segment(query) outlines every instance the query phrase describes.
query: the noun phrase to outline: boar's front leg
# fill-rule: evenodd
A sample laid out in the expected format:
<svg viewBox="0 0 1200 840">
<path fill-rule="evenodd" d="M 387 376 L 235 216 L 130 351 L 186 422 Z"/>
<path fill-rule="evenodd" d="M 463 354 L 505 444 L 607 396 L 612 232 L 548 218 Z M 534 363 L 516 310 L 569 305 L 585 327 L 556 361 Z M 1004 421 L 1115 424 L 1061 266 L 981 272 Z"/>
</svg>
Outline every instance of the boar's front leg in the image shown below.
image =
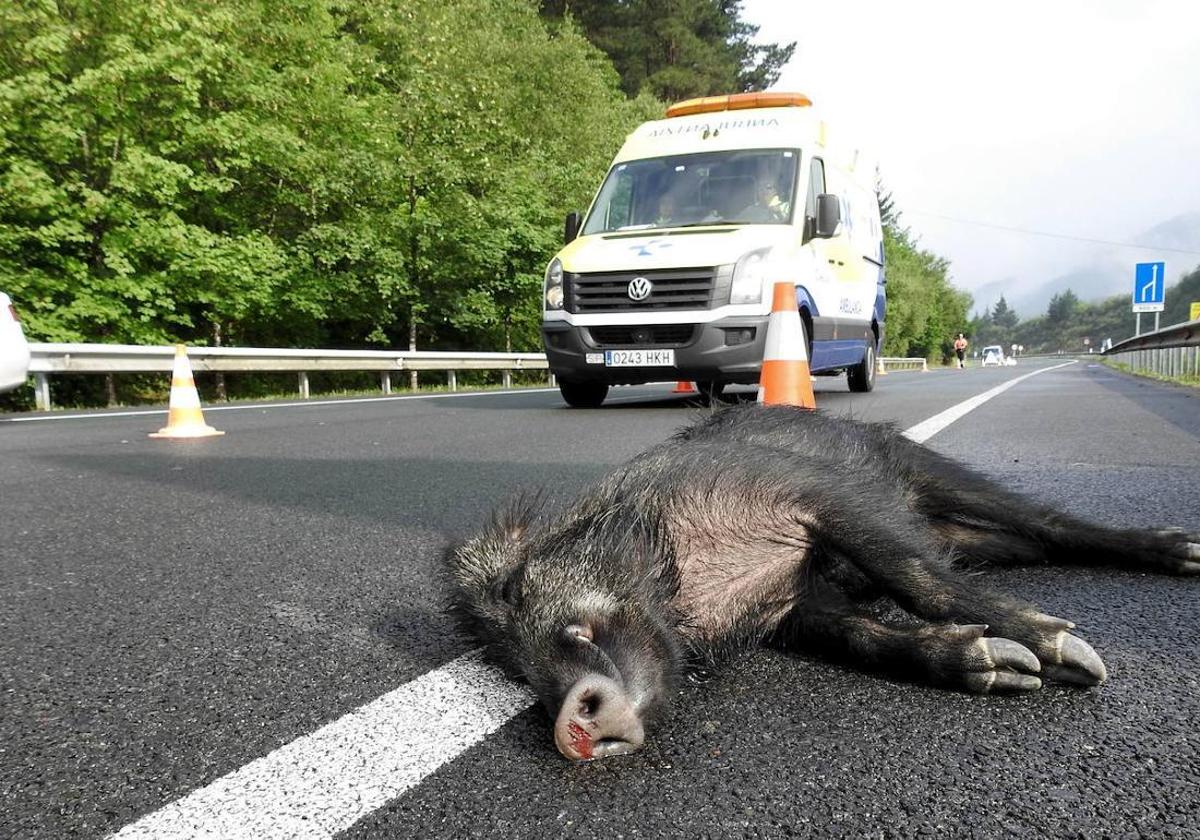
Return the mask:
<svg viewBox="0 0 1200 840">
<path fill-rule="evenodd" d="M 852 603 L 841 592 L 823 581 L 810 581 L 796 606 L 775 631 L 772 642 L 785 648 L 795 648 L 908 679 L 923 679 L 935 685 L 981 693 L 1033 691 L 1041 687 L 1039 659 L 1026 647 L 1010 639 L 984 636 L 984 625 L 906 623 L 900 627 L 875 618 L 864 606 Z"/>
<path fill-rule="evenodd" d="M 859 569 L 877 587 L 910 613 L 932 622 L 960 622 L 972 625 L 985 625 L 989 634 L 1016 641 L 1033 652 L 1043 664 L 1043 676 L 1080 685 L 1095 685 L 1107 679 L 1106 667 L 1088 643 L 1069 632 L 1075 624 L 1043 613 L 1035 607 L 989 589 L 953 568 L 951 555 L 932 549 L 918 537 L 906 540 L 873 527 L 869 517 L 862 518 L 850 538 L 843 531 L 821 533 L 813 550 L 816 568 L 836 568 L 848 563 Z"/>
</svg>

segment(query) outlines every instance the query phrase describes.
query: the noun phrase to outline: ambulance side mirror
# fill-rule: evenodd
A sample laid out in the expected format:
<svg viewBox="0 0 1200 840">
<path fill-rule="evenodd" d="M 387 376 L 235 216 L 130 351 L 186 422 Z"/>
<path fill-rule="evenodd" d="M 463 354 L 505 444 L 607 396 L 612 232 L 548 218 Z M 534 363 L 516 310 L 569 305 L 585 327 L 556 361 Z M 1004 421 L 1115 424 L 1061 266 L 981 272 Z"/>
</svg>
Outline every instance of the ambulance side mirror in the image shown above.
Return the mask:
<svg viewBox="0 0 1200 840">
<path fill-rule="evenodd" d="M 572 211 L 566 215 L 564 230 L 564 244 L 569 244 L 578 236 L 580 220 L 580 214 L 576 211 Z"/>
<path fill-rule="evenodd" d="M 841 220 L 840 209 L 840 201 L 837 195 L 825 193 L 817 196 L 817 216 L 814 236 L 820 238 L 830 238 L 834 236 Z"/>
</svg>

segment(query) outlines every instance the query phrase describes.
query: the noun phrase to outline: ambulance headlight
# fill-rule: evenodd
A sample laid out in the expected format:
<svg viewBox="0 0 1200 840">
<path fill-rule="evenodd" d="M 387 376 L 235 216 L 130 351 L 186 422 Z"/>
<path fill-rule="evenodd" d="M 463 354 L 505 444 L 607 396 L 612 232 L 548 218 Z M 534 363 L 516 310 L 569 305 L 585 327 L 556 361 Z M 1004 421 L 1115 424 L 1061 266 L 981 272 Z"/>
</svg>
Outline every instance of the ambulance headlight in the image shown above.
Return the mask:
<svg viewBox="0 0 1200 840">
<path fill-rule="evenodd" d="M 547 268 L 545 275 L 545 285 L 544 300 L 546 309 L 562 309 L 564 301 L 563 274 L 562 262 L 557 258 L 553 258 Z"/>
<path fill-rule="evenodd" d="M 747 253 L 736 262 L 730 289 L 730 304 L 746 304 L 761 303 L 771 264 L 770 255 L 771 248 L 764 248 Z"/>
</svg>

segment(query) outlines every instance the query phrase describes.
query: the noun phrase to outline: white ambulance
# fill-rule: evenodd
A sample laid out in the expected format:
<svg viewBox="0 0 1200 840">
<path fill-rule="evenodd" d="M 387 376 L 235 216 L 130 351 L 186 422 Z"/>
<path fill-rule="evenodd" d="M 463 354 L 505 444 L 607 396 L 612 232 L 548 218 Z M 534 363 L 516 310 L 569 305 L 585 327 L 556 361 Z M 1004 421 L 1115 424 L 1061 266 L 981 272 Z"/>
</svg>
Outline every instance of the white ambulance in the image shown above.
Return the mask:
<svg viewBox="0 0 1200 840">
<path fill-rule="evenodd" d="M 885 309 L 882 232 L 872 166 L 857 150 L 839 143 L 803 94 L 750 93 L 690 100 L 668 108 L 666 119 L 643 123 L 627 138 L 581 224 L 577 212 L 566 216 L 566 246 L 550 261 L 544 279 L 543 338 L 551 370 L 569 406 L 599 407 L 612 384 L 694 380 L 705 397 L 716 398 L 727 384 L 758 382 L 774 282 L 792 281 L 809 343 L 813 373 L 846 373 L 851 391 L 871 391 L 883 338 Z"/>
</svg>

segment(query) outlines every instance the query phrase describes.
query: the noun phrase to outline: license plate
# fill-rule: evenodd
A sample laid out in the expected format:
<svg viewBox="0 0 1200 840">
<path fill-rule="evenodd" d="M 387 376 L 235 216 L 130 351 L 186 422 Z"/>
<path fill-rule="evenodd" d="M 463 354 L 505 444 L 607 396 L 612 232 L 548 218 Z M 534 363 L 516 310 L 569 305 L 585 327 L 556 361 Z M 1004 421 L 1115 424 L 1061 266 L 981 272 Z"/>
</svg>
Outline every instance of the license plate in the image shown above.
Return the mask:
<svg viewBox="0 0 1200 840">
<path fill-rule="evenodd" d="M 655 367 L 674 366 L 674 351 L 670 349 L 657 349 L 655 350 L 611 350 L 605 351 L 605 365 L 611 367 Z"/>
</svg>

